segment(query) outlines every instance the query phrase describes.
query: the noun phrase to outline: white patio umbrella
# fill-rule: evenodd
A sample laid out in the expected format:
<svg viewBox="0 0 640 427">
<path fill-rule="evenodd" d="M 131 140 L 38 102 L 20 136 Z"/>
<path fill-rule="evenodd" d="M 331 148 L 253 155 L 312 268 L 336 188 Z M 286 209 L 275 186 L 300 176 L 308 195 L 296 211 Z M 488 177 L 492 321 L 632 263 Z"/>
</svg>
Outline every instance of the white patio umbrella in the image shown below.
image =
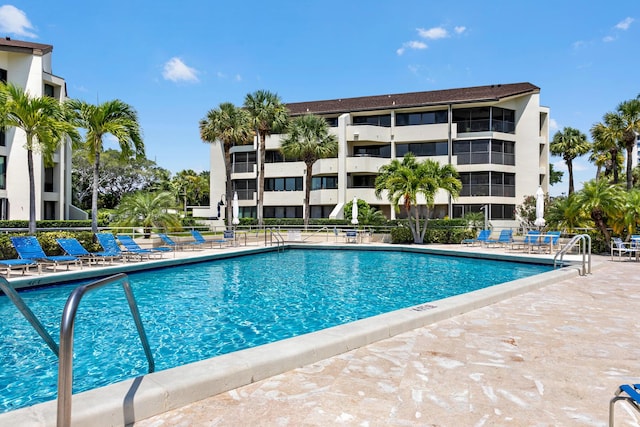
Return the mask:
<svg viewBox="0 0 640 427">
<path fill-rule="evenodd" d="M 352 218 L 351 223 L 355 225 L 359 224 L 358 223 L 358 208 L 357 201 L 358 201 L 357 197 L 354 197 L 353 201 L 352 210 Z"/>
<path fill-rule="evenodd" d="M 240 223 L 239 218 L 239 208 L 238 197 L 237 192 L 234 192 L 234 194 L 232 204 L 232 223 L 233 225 L 237 225 Z"/>
<path fill-rule="evenodd" d="M 536 193 L 536 219 L 534 223 L 536 226 L 541 227 L 545 226 L 544 211 L 544 193 L 540 185 Z"/>
</svg>

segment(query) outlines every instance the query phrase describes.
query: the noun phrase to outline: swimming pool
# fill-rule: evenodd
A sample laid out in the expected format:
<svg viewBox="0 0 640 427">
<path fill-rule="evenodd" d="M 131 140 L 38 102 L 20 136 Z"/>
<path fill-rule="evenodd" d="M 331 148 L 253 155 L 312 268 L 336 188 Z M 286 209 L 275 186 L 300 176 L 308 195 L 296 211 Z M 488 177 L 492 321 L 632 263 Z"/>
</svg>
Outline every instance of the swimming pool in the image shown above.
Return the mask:
<svg viewBox="0 0 640 427">
<path fill-rule="evenodd" d="M 207 358 L 431 301 L 550 270 L 550 266 L 500 262 L 391 251 L 291 250 L 279 253 L 272 252 L 132 274 L 129 275 L 159 370 Z M 114 285 L 89 295 L 80 306 L 76 330 L 74 392 L 97 387 L 146 373 L 146 360 L 141 349 L 121 289 Z M 17 311 L 3 298 L 0 304 L 0 314 L 5 320 L 2 326 L 0 389 L 2 410 L 6 411 L 55 398 L 57 360 Z M 62 307 L 75 283 L 24 292 L 22 296 L 53 336 L 57 335 Z M 108 310 L 108 322 L 100 322 Z"/>
</svg>

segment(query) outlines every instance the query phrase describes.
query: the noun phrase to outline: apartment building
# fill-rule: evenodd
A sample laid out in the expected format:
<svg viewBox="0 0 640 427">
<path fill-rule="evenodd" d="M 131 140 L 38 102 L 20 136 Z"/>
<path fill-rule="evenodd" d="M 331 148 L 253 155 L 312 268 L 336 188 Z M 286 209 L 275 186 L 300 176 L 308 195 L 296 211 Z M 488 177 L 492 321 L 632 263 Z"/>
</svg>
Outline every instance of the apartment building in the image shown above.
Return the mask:
<svg viewBox="0 0 640 427">
<path fill-rule="evenodd" d="M 10 37 L 0 38 L 0 81 L 9 82 L 21 87 L 32 96 L 49 96 L 62 101 L 67 97 L 65 79 L 52 74 L 52 54 L 53 46 L 10 39 Z M 29 198 L 26 142 L 26 138 L 22 129 L 8 128 L 0 132 L 0 219 L 29 220 Z M 87 218 L 84 213 L 71 205 L 71 146 L 67 143 L 63 143 L 54 156 L 54 165 L 50 167 L 45 166 L 41 155 L 34 151 L 34 168 L 36 195 L 36 219 L 66 219 Z"/>
<path fill-rule="evenodd" d="M 515 209 L 529 195 L 534 195 L 539 185 L 548 193 L 549 135 L 549 109 L 540 105 L 540 88 L 528 83 L 516 83 L 432 91 L 293 103 L 286 104 L 292 117 L 311 113 L 324 117 L 339 141 L 338 158 L 322 159 L 314 163 L 309 215 L 313 218 L 343 218 L 343 206 L 355 197 L 362 199 L 392 219 L 406 217 L 405 211 L 396 212 L 386 198 L 378 199 L 374 193 L 374 182 L 380 167 L 412 151 L 420 160 L 429 159 L 455 166 L 462 182 L 461 196 L 453 200 L 445 191 L 436 194 L 435 205 L 429 213 L 432 218 L 458 218 L 469 212 L 486 212 L 493 227 L 511 227 L 517 224 Z M 305 166 L 303 162 L 284 160 L 279 150 L 282 135 L 271 135 L 266 142 L 264 218 L 303 218 L 304 178 Z M 232 152 L 232 186 L 239 195 L 240 217 L 256 217 L 258 165 L 257 140 L 251 145 L 233 147 Z M 221 145 L 215 144 L 211 147 L 212 199 L 224 198 L 225 178 Z"/>
</svg>

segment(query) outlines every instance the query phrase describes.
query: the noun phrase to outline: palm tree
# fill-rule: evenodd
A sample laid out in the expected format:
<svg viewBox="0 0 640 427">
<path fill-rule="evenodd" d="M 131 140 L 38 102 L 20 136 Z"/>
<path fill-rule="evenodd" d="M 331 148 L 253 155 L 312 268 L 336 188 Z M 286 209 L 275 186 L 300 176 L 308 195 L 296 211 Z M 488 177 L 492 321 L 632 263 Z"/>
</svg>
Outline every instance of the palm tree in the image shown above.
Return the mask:
<svg viewBox="0 0 640 427">
<path fill-rule="evenodd" d="M 605 152 L 609 153 L 609 160 L 613 176 L 613 183 L 617 184 L 619 179 L 619 143 L 622 139 L 623 133 L 621 128 L 622 124 L 620 118 L 617 114 L 609 112 L 603 116 L 603 122 L 596 123 L 591 127 L 590 132 L 594 141 L 593 147 L 594 151 L 603 153 Z"/>
<path fill-rule="evenodd" d="M 220 104 L 218 108 L 210 110 L 207 114 L 205 118 L 200 121 L 199 126 L 201 139 L 205 142 L 212 143 L 220 140 L 224 156 L 224 162 L 226 174 L 225 192 L 227 215 L 226 213 L 227 225 L 231 228 L 232 214 L 232 186 L 231 175 L 232 171 L 231 154 L 230 150 L 233 146 L 240 145 L 245 145 L 251 141 L 253 134 L 253 130 L 249 113 L 245 110 L 237 107 L 231 103 L 226 102 Z"/>
<path fill-rule="evenodd" d="M 285 158 L 296 159 L 303 161 L 306 165 L 305 178 L 304 219 L 305 228 L 308 226 L 310 214 L 310 195 L 312 180 L 313 170 L 313 165 L 317 160 L 332 157 L 336 157 L 338 153 L 338 141 L 336 136 L 329 133 L 329 128 L 325 119 L 315 115 L 303 115 L 294 119 L 287 134 L 282 141 L 280 149 Z"/>
<path fill-rule="evenodd" d="M 589 214 L 596 227 L 603 235 L 608 246 L 611 237 L 608 228 L 608 220 L 612 218 L 624 208 L 624 193 L 617 185 L 608 183 L 604 180 L 594 181 L 587 182 L 579 192 L 577 192 L 573 202 L 584 211 Z"/>
<path fill-rule="evenodd" d="M 266 137 L 273 132 L 279 132 L 284 130 L 287 126 L 289 118 L 287 108 L 281 101 L 277 94 L 263 90 L 259 90 L 251 94 L 247 94 L 244 102 L 244 106 L 250 114 L 253 127 L 258 137 L 259 147 L 259 179 L 257 215 L 259 225 L 262 225 L 263 220 L 264 194 L 264 186 L 265 178 L 264 174 L 266 149 L 265 144 Z"/>
<path fill-rule="evenodd" d="M 574 194 L 573 163 L 574 159 L 589 152 L 591 147 L 584 134 L 578 130 L 566 126 L 562 131 L 558 131 L 554 136 L 549 148 L 553 155 L 561 156 L 567 165 L 569 180 L 569 186 L 568 195 Z"/>
<path fill-rule="evenodd" d="M 70 100 L 69 105 L 74 110 L 76 124 L 86 130 L 85 141 L 83 145 L 89 161 L 93 164 L 93 183 L 91 207 L 92 217 L 92 232 L 97 233 L 99 172 L 100 164 L 100 157 L 103 150 L 103 138 L 106 134 L 110 134 L 116 138 L 119 144 L 122 158 L 126 159 L 135 156 L 144 156 L 144 144 L 142 139 L 136 111 L 128 104 L 116 99 L 98 105 L 94 105 L 78 100 Z"/>
<path fill-rule="evenodd" d="M 414 238 L 414 243 L 422 243 L 426 232 L 427 221 L 424 221 L 424 228 L 420 224 L 420 211 L 418 203 L 418 196 L 424 197 L 428 209 L 433 204 L 435 195 L 439 189 L 443 189 L 451 194 L 454 198 L 458 196 L 462 185 L 458 178 L 458 174 L 454 167 L 450 165 L 441 166 L 438 162 L 427 160 L 423 162 L 418 162 L 413 153 L 407 153 L 401 161 L 394 159 L 388 164 L 381 167 L 375 182 L 375 194 L 379 199 L 383 191 L 387 191 L 387 198 L 396 210 L 401 200 L 408 216 L 410 228 Z"/>
<path fill-rule="evenodd" d="M 60 145 L 64 138 L 68 136 L 74 144 L 78 142 L 80 137 L 75 127 L 70 120 L 67 105 L 51 97 L 32 97 L 21 88 L 10 83 L 0 83 L 0 128 L 13 127 L 24 131 L 26 139 L 27 160 L 29 183 L 29 223 L 28 230 L 30 234 L 34 234 L 36 230 L 36 211 L 34 165 L 33 151 L 41 152 L 45 166 L 53 165 L 53 155 Z"/>
<path fill-rule="evenodd" d="M 633 166 L 632 152 L 637 142 L 637 134 L 640 133 L 640 95 L 638 98 L 623 102 L 619 104 L 616 111 L 618 116 L 620 117 L 620 122 L 622 133 L 621 144 L 623 145 L 627 152 L 626 172 L 627 190 L 630 190 L 633 186 L 632 170 Z"/>
<path fill-rule="evenodd" d="M 135 192 L 123 197 L 121 202 L 116 211 L 117 218 L 116 223 L 120 226 L 125 226 L 134 227 L 139 226 L 144 228 L 145 238 L 149 238 L 152 227 L 163 228 L 172 228 L 177 229 L 181 228 L 181 223 L 177 214 L 168 212 L 177 205 L 173 196 L 170 192 L 160 192 L 156 193 L 146 192 Z"/>
</svg>

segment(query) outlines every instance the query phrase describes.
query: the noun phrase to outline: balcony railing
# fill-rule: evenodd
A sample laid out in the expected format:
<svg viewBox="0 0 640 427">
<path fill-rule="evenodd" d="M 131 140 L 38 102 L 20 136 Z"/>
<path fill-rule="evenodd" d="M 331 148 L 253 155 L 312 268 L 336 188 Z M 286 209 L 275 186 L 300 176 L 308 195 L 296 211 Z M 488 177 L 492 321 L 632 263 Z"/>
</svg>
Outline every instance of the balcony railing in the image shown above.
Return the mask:
<svg viewBox="0 0 640 427">
<path fill-rule="evenodd" d="M 255 163 L 234 163 L 232 167 L 233 173 L 242 173 L 253 172 Z"/>
</svg>

